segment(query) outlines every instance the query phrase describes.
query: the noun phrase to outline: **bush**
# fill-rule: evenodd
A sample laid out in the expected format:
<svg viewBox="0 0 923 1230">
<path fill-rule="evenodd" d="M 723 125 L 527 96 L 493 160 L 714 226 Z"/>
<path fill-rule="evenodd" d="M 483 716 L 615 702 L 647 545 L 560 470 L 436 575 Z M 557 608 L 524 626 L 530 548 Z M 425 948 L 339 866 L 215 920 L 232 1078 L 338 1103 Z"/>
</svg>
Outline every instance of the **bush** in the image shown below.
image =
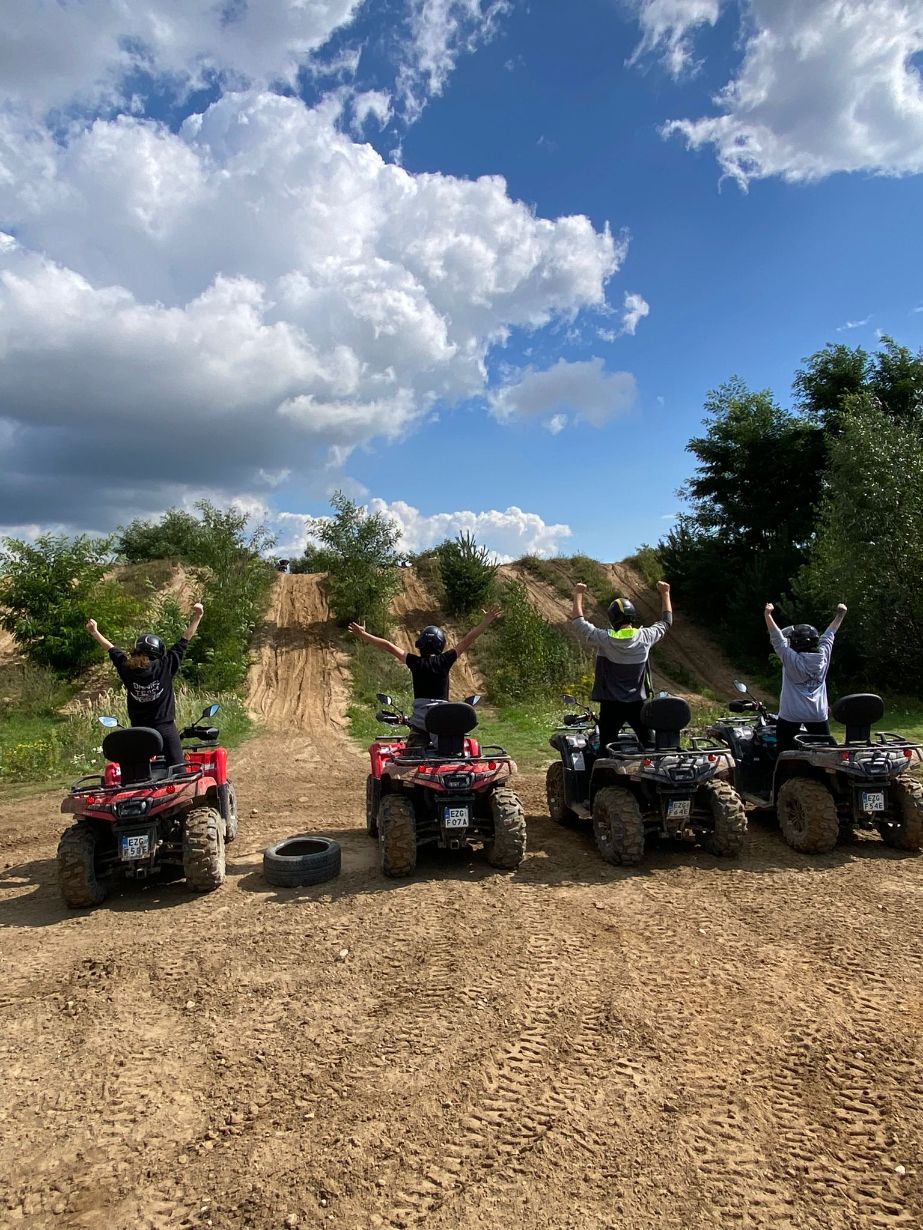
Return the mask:
<svg viewBox="0 0 923 1230">
<path fill-rule="evenodd" d="M 0 605 L 3 609 L 0 621 L 32 664 L 49 668 L 62 677 L 76 677 L 99 657 L 99 649 L 85 631 L 85 622 L 93 616 L 113 638 L 123 637 L 142 615 L 143 605 L 122 590 L 118 583 L 105 577 L 113 563 L 113 538 L 73 537 L 45 534 L 31 543 L 5 538 L 0 556 Z"/>
<path fill-rule="evenodd" d="M 665 577 L 664 565 L 657 548 L 647 544 L 642 544 L 635 553 L 626 559 L 625 563 L 634 568 L 652 588 Z"/>
<path fill-rule="evenodd" d="M 327 572 L 325 587 L 334 619 L 342 625 L 354 621 L 365 625 L 371 633 L 382 635 L 390 628 L 390 604 L 402 585 L 396 571 L 397 559 L 395 548 L 402 534 L 396 523 L 379 513 L 370 514 L 338 491 L 331 500 L 336 515 L 331 518 L 317 518 L 310 523 L 309 532 L 318 540 L 319 546 L 309 548 L 305 557 L 325 565 L 318 570 Z"/>
<path fill-rule="evenodd" d="M 503 614 L 489 642 L 479 645 L 478 659 L 486 675 L 490 699 L 498 704 L 553 697 L 574 686 L 587 670 L 587 658 L 563 631 L 548 624 L 530 603 L 525 586 L 521 582 L 501 582 L 499 599 Z"/>
<path fill-rule="evenodd" d="M 463 616 L 485 608 L 493 597 L 496 581 L 497 565 L 492 562 L 491 554 L 486 547 L 478 545 L 470 533 L 464 532 L 452 540 L 446 540 L 436 550 L 440 577 L 445 597 L 445 608 L 450 615 Z"/>
</svg>

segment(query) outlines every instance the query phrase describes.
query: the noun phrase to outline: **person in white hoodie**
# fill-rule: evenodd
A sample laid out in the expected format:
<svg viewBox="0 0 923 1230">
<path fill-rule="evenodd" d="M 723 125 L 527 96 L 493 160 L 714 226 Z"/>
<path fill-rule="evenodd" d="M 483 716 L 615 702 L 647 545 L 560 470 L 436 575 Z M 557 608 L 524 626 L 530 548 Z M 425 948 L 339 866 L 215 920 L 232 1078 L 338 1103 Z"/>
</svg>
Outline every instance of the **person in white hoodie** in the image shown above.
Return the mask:
<svg viewBox="0 0 923 1230">
<path fill-rule="evenodd" d="M 777 726 L 777 748 L 780 753 L 795 748 L 795 737 L 803 728 L 810 734 L 829 734 L 829 708 L 826 684 L 835 636 L 847 612 L 846 604 L 839 603 L 834 619 L 822 635 L 813 625 L 799 624 L 780 630 L 773 617 L 774 604 L 765 603 L 764 616 L 772 645 L 783 666 L 783 679 Z"/>
<path fill-rule="evenodd" d="M 626 598 L 616 598 L 607 609 L 611 628 L 598 628 L 585 618 L 583 612 L 583 596 L 587 588 L 585 584 L 577 584 L 573 597 L 572 624 L 597 651 L 594 686 L 590 698 L 599 703 L 599 746 L 601 756 L 609 743 L 614 742 L 623 724 L 629 724 L 643 746 L 649 742 L 649 733 L 640 722 L 641 709 L 648 696 L 648 660 L 651 648 L 668 632 L 673 620 L 670 587 L 666 581 L 656 583 L 661 595 L 662 614 L 659 620 L 646 627 L 641 625 L 634 605 Z"/>
</svg>

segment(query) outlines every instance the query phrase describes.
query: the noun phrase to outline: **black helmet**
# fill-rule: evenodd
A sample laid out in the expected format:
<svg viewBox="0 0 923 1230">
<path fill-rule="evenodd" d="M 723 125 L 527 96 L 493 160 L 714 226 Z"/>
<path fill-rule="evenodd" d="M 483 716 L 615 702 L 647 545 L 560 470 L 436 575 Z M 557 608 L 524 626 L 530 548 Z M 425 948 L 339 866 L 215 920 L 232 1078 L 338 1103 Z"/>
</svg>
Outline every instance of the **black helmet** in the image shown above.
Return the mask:
<svg viewBox="0 0 923 1230">
<path fill-rule="evenodd" d="M 424 628 L 415 642 L 416 648 L 424 655 L 440 653 L 445 649 L 446 637 L 442 629 L 436 626 L 431 625 Z"/>
<path fill-rule="evenodd" d="M 135 641 L 134 652 L 138 655 L 145 655 L 151 659 L 160 659 L 164 657 L 165 653 L 165 649 L 164 642 L 157 636 L 153 634 L 144 634 Z"/>
<path fill-rule="evenodd" d="M 798 624 L 793 627 L 789 635 L 789 647 L 796 652 L 816 652 L 819 644 L 819 634 L 817 628 L 808 624 Z"/>
<path fill-rule="evenodd" d="M 613 629 L 625 625 L 635 625 L 637 618 L 636 609 L 630 600 L 623 598 L 617 598 L 608 606 L 608 617 Z"/>
</svg>

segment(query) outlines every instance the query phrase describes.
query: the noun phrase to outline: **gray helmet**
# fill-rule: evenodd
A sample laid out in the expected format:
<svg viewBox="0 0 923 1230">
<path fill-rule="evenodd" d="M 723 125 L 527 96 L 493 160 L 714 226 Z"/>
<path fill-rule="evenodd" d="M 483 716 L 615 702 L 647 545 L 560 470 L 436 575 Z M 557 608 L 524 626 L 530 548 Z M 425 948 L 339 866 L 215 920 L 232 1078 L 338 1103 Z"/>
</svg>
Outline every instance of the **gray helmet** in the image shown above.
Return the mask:
<svg viewBox="0 0 923 1230">
<path fill-rule="evenodd" d="M 437 626 L 430 625 L 424 628 L 415 642 L 416 648 L 424 655 L 430 655 L 440 653 L 445 649 L 446 639 L 444 631 Z"/>
<path fill-rule="evenodd" d="M 165 655 L 165 648 L 164 643 L 161 638 L 153 634 L 144 634 L 135 641 L 134 652 L 139 655 L 145 655 L 152 660 L 157 659 L 162 659 Z"/>
<path fill-rule="evenodd" d="M 819 645 L 819 633 L 816 627 L 808 624 L 793 625 L 789 638 L 789 647 L 796 652 L 816 652 Z"/>
</svg>

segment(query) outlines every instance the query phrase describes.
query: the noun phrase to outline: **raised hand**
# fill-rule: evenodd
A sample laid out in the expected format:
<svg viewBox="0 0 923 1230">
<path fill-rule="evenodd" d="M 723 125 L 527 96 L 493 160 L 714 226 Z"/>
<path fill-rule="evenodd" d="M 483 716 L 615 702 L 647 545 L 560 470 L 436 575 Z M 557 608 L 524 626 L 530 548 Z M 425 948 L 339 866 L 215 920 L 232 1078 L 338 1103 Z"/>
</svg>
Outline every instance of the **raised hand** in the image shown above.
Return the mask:
<svg viewBox="0 0 923 1230">
<path fill-rule="evenodd" d="M 670 592 L 670 584 L 665 581 L 657 581 L 656 587 L 661 594 L 665 594 Z"/>
<path fill-rule="evenodd" d="M 848 608 L 844 603 L 839 603 L 836 608 L 838 612 L 846 613 Z"/>
<path fill-rule="evenodd" d="M 201 617 L 204 613 L 204 605 L 200 602 L 196 602 L 193 606 L 193 612 L 195 616 Z"/>
<path fill-rule="evenodd" d="M 575 586 L 575 592 L 581 594 L 587 593 L 588 588 L 585 583 L 577 583 Z"/>
<path fill-rule="evenodd" d="M 91 618 L 86 622 L 85 627 L 86 631 L 92 635 L 97 631 L 97 622 Z"/>
<path fill-rule="evenodd" d="M 770 614 L 774 611 L 775 608 L 773 603 L 769 602 L 770 603 L 766 603 L 764 609 L 765 613 Z"/>
<path fill-rule="evenodd" d="M 491 624 L 503 616 L 501 609 L 498 605 L 493 605 L 484 612 L 484 619 L 482 622 L 486 625 Z"/>
<path fill-rule="evenodd" d="M 365 626 L 357 622 L 351 622 L 348 626 L 348 631 L 361 638 L 366 635 L 366 631 Z"/>
</svg>

